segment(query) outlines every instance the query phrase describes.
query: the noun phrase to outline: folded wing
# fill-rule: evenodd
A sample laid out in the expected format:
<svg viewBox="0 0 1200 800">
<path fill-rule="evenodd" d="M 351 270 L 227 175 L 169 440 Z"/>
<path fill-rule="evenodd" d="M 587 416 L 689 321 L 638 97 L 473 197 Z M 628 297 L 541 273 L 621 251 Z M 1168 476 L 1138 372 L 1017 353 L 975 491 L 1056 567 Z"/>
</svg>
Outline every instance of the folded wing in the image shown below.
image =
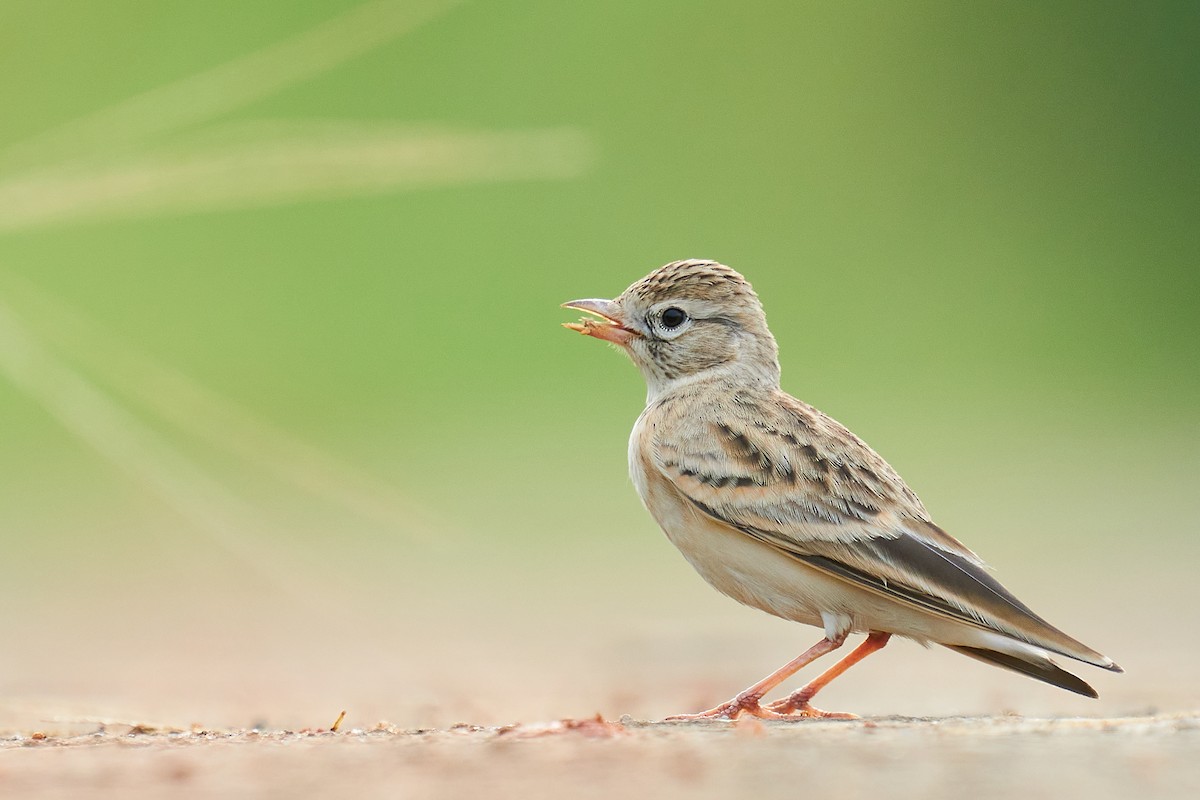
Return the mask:
<svg viewBox="0 0 1200 800">
<path fill-rule="evenodd" d="M 1106 668 L 1119 669 L 1108 659 L 1049 624 L 1010 593 L 988 573 L 979 557 L 933 523 L 917 497 L 882 458 L 836 421 L 780 391 L 768 397 L 735 399 L 735 408 L 753 409 L 753 414 L 714 414 L 711 421 L 696 425 L 697 415 L 662 415 L 653 442 L 653 463 L 685 498 L 701 512 L 833 576 L 915 608 L 1008 635 L 1041 648 Z"/>
</svg>

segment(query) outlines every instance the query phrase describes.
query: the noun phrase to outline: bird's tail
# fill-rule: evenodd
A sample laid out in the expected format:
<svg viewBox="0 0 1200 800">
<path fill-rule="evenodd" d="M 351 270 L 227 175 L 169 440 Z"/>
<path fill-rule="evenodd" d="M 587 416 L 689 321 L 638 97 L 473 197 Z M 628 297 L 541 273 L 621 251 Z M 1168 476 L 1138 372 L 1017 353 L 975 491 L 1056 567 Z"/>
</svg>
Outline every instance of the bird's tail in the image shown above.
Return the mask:
<svg viewBox="0 0 1200 800">
<path fill-rule="evenodd" d="M 1029 661 L 1011 654 L 983 648 L 958 645 L 945 645 L 950 649 L 984 662 L 1009 669 L 1058 687 L 1092 698 L 1097 698 L 1098 694 L 1089 684 L 1073 674 L 1059 667 L 1044 656 L 1036 661 Z"/>
</svg>

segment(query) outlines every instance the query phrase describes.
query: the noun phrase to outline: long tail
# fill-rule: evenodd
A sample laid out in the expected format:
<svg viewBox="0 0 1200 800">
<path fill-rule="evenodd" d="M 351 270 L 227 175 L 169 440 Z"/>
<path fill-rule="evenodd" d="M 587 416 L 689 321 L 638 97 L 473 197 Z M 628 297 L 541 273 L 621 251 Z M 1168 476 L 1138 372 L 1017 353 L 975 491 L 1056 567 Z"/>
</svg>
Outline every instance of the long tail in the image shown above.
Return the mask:
<svg viewBox="0 0 1200 800">
<path fill-rule="evenodd" d="M 1092 698 L 1097 698 L 1098 694 L 1090 685 L 1078 677 L 1060 668 L 1047 658 L 1036 663 L 1028 661 L 1009 654 L 987 649 L 956 645 L 944 645 L 949 648 L 965 655 L 990 664 L 1006 668 L 1069 691 Z"/>
</svg>

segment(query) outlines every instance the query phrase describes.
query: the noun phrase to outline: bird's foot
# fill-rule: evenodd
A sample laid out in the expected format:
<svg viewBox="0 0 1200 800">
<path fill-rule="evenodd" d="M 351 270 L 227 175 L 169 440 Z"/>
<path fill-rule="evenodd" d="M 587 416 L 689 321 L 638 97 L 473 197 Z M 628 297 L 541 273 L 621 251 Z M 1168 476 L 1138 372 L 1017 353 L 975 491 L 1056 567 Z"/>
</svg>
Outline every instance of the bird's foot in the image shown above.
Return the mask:
<svg viewBox="0 0 1200 800">
<path fill-rule="evenodd" d="M 803 696 L 803 692 L 799 692 L 784 699 L 769 704 L 763 709 L 780 719 L 796 720 L 803 719 L 859 719 L 857 715 L 845 712 L 830 712 L 815 708 L 810 703 L 808 698 Z"/>
<path fill-rule="evenodd" d="M 718 719 L 733 720 L 744 714 L 762 719 L 787 719 L 788 717 L 760 704 L 760 695 L 752 694 L 741 694 L 730 701 L 705 711 L 694 714 L 681 714 L 665 717 L 667 721 L 686 720 Z"/>
</svg>

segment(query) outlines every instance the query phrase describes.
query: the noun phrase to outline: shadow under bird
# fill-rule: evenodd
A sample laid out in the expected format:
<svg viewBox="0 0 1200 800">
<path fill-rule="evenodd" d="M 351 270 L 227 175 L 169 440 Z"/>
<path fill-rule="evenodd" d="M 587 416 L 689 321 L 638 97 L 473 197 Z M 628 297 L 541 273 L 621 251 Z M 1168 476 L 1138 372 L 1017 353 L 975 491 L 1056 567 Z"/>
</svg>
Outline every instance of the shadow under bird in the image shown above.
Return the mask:
<svg viewBox="0 0 1200 800">
<path fill-rule="evenodd" d="M 729 597 L 779 617 L 823 628 L 825 635 L 816 645 L 728 702 L 707 711 L 675 718 L 734 718 L 744 713 L 767 718 L 850 717 L 813 708 L 812 697 L 849 667 L 884 646 L 892 635 L 935 644 L 1089 697 L 1098 696 L 1090 685 L 1052 662 L 1051 653 L 1120 673 L 1116 663 L 1049 624 L 995 580 L 977 555 L 935 524 L 917 496 L 881 457 L 843 425 L 781 390 L 777 346 L 756 293 L 740 273 L 714 261 L 688 260 L 665 264 L 612 299 L 581 299 L 562 304 L 594 316 L 564 326 L 621 347 L 647 380 L 647 404 L 633 428 L 629 445 L 630 475 L 643 502 L 670 540 L 708 583 Z M 809 684 L 781 700 L 763 705 L 761 699 L 807 664 L 841 647 L 851 633 L 868 634 L 859 646 Z"/>
</svg>

